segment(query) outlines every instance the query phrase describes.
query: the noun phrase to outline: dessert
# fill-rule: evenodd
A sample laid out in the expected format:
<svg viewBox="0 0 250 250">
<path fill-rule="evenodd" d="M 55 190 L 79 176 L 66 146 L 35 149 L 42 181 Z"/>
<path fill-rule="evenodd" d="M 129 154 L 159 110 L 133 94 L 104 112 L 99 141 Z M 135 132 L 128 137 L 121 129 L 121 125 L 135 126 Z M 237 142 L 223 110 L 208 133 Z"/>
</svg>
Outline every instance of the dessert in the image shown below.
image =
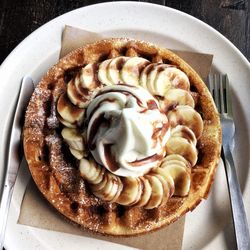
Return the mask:
<svg viewBox="0 0 250 250">
<path fill-rule="evenodd" d="M 24 132 L 24 151 L 33 178 L 40 191 L 53 206 L 69 220 L 93 231 L 105 234 L 120 235 L 134 235 L 149 232 L 171 223 L 187 212 L 195 208 L 203 198 L 207 198 L 214 176 L 220 154 L 221 135 L 219 117 L 210 94 L 200 77 L 189 65 L 170 51 L 145 42 L 126 39 L 109 39 L 90 44 L 71 52 L 48 71 L 34 91 L 26 113 Z"/>
</svg>

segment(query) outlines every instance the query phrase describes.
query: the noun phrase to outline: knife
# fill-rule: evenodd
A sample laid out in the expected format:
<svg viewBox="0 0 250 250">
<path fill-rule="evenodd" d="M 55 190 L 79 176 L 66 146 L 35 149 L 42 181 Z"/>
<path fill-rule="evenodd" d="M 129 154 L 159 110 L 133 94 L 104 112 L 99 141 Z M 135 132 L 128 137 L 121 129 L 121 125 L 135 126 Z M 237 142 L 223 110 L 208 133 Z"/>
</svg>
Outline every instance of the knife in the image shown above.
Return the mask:
<svg viewBox="0 0 250 250">
<path fill-rule="evenodd" d="M 9 147 L 7 165 L 5 179 L 2 194 L 0 206 L 0 249 L 3 249 L 4 240 L 7 221 L 9 208 L 10 207 L 11 199 L 13 192 L 13 190 L 17 175 L 21 160 L 20 154 L 21 142 L 22 120 L 24 116 L 24 112 L 30 99 L 32 93 L 34 89 L 33 80 L 29 77 L 24 77 L 22 80 L 19 92 L 17 103 L 10 135 Z"/>
</svg>

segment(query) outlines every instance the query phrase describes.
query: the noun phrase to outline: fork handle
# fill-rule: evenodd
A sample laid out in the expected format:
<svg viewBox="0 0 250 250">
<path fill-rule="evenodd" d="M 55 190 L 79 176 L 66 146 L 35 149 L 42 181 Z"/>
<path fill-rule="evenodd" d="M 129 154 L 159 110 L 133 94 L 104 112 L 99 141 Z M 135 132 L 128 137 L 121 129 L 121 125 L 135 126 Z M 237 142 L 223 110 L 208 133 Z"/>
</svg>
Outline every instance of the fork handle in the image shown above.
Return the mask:
<svg viewBox="0 0 250 250">
<path fill-rule="evenodd" d="M 4 249 L 3 248 L 4 241 L 6 228 L 7 221 L 8 215 L 11 199 L 13 192 L 13 186 L 11 186 L 7 184 L 5 184 L 4 187 L 2 194 L 0 209 L 0 250 Z"/>
<path fill-rule="evenodd" d="M 229 145 L 224 145 L 222 151 L 222 158 L 223 158 L 226 170 L 227 180 L 232 211 L 234 227 L 235 231 L 237 247 L 240 250 L 249 250 L 250 248 L 250 242 L 249 229 L 248 225 L 241 192 L 238 180 L 232 155 Z"/>
</svg>

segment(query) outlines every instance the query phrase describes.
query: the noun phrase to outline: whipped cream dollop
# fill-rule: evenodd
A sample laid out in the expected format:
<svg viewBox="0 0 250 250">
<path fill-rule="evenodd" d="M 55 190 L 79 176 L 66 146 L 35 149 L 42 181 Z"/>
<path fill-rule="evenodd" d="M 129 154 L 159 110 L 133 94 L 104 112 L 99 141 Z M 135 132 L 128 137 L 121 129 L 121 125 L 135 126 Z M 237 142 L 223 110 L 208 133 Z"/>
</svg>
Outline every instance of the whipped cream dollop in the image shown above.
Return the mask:
<svg viewBox="0 0 250 250">
<path fill-rule="evenodd" d="M 101 89 L 89 105 L 87 109 L 87 119 L 88 123 L 87 132 L 87 141 L 89 149 L 97 162 L 116 175 L 123 176 L 140 176 L 159 166 L 166 153 L 165 145 L 170 135 L 168 119 L 166 115 L 160 111 L 157 100 L 146 90 L 139 86 L 124 85 L 118 85 L 108 86 Z"/>
</svg>

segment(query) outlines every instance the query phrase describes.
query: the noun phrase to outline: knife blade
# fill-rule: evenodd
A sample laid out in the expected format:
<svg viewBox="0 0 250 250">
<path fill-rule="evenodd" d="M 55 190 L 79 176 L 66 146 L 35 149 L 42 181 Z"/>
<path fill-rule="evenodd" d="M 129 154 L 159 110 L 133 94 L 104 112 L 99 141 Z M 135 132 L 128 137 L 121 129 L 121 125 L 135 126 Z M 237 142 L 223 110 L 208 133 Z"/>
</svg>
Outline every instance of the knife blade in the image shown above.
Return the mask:
<svg viewBox="0 0 250 250">
<path fill-rule="evenodd" d="M 24 77 L 22 80 L 19 92 L 17 103 L 12 125 L 10 136 L 8 156 L 7 161 L 7 165 L 4 184 L 2 194 L 0 206 L 0 249 L 3 249 L 4 240 L 9 208 L 13 191 L 14 186 L 21 160 L 20 153 L 21 136 L 22 126 L 23 128 L 22 119 L 24 116 L 24 112 L 30 99 L 32 93 L 34 89 L 33 80 L 29 77 Z"/>
</svg>

